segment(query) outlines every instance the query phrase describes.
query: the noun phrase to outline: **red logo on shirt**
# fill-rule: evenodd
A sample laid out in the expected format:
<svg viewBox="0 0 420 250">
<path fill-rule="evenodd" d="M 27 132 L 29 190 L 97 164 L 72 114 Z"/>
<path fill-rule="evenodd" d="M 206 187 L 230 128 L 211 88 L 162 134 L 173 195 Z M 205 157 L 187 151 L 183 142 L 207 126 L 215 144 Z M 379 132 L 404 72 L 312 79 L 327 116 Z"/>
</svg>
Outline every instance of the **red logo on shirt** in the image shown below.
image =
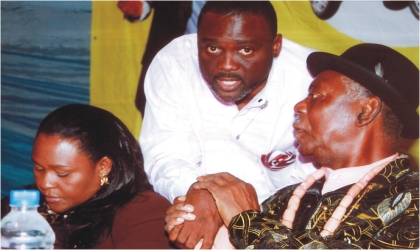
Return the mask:
<svg viewBox="0 0 420 250">
<path fill-rule="evenodd" d="M 286 167 L 294 162 L 296 157 L 292 152 L 288 151 L 284 152 L 280 151 L 273 151 L 266 155 L 261 155 L 261 160 L 264 166 L 271 170 L 272 171 L 277 171 Z"/>
</svg>

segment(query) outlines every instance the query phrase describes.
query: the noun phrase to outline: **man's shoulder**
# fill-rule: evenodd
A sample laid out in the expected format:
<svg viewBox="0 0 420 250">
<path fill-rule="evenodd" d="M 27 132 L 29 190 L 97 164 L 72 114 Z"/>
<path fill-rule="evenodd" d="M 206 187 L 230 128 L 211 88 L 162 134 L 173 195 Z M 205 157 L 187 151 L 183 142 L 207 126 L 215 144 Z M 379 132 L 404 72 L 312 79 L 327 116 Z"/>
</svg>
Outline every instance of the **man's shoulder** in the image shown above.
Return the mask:
<svg viewBox="0 0 420 250">
<path fill-rule="evenodd" d="M 401 154 L 399 158 L 395 160 L 388 163 L 386 167 L 380 171 L 378 175 L 374 177 L 373 181 L 379 183 L 383 185 L 384 189 L 395 190 L 410 190 L 413 192 L 418 194 L 419 190 L 418 186 L 419 178 L 419 174 L 417 170 L 412 167 L 409 159 L 407 155 Z M 395 195 L 399 195 L 399 191 L 392 194 Z M 393 188 L 387 188 L 388 186 Z"/>
<path fill-rule="evenodd" d="M 158 55 L 162 56 L 162 55 L 174 57 L 181 57 L 187 55 L 191 55 L 196 56 L 197 54 L 197 35 L 195 32 L 194 34 L 190 34 L 184 35 L 174 39 L 163 48 L 158 54 Z"/>
</svg>

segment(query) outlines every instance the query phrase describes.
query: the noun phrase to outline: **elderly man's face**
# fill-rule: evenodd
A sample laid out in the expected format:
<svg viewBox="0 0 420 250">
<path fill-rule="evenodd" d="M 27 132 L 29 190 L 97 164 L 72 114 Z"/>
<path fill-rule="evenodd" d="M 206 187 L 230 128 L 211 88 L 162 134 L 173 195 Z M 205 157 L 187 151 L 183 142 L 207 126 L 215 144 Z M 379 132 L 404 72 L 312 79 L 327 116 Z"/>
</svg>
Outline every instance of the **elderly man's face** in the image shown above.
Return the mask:
<svg viewBox="0 0 420 250">
<path fill-rule="evenodd" d="M 198 54 L 200 70 L 204 78 L 209 84 L 215 94 L 221 99 L 228 102 L 239 101 L 246 97 L 248 101 L 259 92 L 265 85 L 272 65 L 272 61 L 274 57 L 278 56 L 280 50 L 281 40 L 280 36 L 273 38 L 269 31 L 267 22 L 263 17 L 256 15 L 221 15 L 210 12 L 204 15 L 198 31 Z"/>
<path fill-rule="evenodd" d="M 357 128 L 355 125 L 358 109 L 357 101 L 349 95 L 349 87 L 342 80 L 347 77 L 334 71 L 324 71 L 315 78 L 309 88 L 309 94 L 305 99 L 296 104 L 294 109 L 297 114 L 297 116 L 293 126 L 295 130 L 294 135 L 299 144 L 298 150 L 303 155 L 312 155 L 318 164 L 327 165 L 332 161 L 343 159 L 343 157 L 351 152 L 351 148 L 355 145 L 351 145 L 350 138 L 357 133 Z"/>
</svg>

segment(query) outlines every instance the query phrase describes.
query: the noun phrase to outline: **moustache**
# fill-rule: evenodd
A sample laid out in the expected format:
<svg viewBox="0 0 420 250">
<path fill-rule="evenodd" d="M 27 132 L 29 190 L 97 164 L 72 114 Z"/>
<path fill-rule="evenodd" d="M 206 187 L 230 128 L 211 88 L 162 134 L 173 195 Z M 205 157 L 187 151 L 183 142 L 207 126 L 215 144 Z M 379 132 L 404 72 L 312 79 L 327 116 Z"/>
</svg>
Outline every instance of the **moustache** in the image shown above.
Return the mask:
<svg viewBox="0 0 420 250">
<path fill-rule="evenodd" d="M 294 120 L 293 125 L 299 125 L 301 123 L 300 116 L 296 116 Z"/>
<path fill-rule="evenodd" d="M 213 81 L 215 81 L 219 78 L 234 78 L 239 80 L 243 82 L 244 82 L 242 77 L 239 75 L 235 73 L 231 72 L 221 72 L 217 73 L 213 78 Z"/>
</svg>

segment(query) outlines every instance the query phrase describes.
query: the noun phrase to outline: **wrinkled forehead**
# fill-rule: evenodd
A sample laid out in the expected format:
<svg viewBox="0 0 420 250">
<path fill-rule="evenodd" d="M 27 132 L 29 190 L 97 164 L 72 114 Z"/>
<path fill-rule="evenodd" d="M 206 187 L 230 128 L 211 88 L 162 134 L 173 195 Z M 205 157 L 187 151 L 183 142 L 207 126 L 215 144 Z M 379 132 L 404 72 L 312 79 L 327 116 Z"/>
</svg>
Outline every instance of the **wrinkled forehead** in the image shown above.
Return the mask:
<svg viewBox="0 0 420 250">
<path fill-rule="evenodd" d="M 370 95 L 370 91 L 352 79 L 342 74 L 335 71 L 330 70 L 326 70 L 317 75 L 309 86 L 308 91 L 311 92 L 315 91 L 328 93 L 331 92 L 335 95 L 350 95 L 361 96 L 359 97 Z"/>
<path fill-rule="evenodd" d="M 351 79 L 344 75 L 338 72 L 331 70 L 327 70 L 320 72 L 313 80 L 308 89 L 312 89 L 322 87 L 327 87 L 334 88 L 339 87 L 344 84 L 344 82 L 348 81 L 352 81 Z"/>
</svg>

